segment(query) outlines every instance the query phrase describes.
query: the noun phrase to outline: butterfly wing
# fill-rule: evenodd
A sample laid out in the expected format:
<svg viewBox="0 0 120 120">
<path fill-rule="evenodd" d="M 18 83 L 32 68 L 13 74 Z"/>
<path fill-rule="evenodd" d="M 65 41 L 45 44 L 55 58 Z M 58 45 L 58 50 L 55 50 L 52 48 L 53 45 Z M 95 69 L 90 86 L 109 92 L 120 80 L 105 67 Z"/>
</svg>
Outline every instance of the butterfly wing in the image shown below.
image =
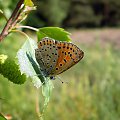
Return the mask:
<svg viewBox="0 0 120 120">
<path fill-rule="evenodd" d="M 42 42 L 41 40 L 38 45 L 38 49 L 35 50 L 35 56 L 37 61 L 40 66 L 41 71 L 43 71 L 43 72 L 46 76 L 50 76 L 48 75 L 51 74 L 52 69 L 55 68 L 57 59 L 58 59 L 58 55 L 57 46 L 55 46 L 55 40 L 53 40 L 49 38 L 44 38 L 43 40 L 42 38 Z"/>
<path fill-rule="evenodd" d="M 58 55 L 59 53 L 58 59 L 56 64 L 55 69 L 54 69 L 52 74 L 55 75 L 57 75 L 67 70 L 77 63 L 83 58 L 84 54 L 82 50 L 81 50 L 75 45 L 71 43 L 65 42 L 57 42 L 56 47 L 57 45 L 58 51 Z"/>
</svg>

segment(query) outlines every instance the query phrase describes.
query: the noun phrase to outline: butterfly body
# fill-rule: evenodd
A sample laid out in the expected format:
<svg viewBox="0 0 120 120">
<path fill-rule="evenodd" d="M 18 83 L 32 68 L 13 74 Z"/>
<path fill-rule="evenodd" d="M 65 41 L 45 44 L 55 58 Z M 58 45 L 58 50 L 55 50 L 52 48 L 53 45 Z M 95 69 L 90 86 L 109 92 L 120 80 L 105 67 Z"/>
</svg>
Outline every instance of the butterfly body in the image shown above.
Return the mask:
<svg viewBox="0 0 120 120">
<path fill-rule="evenodd" d="M 71 43 L 59 41 L 46 37 L 42 39 L 38 44 L 38 49 L 35 49 L 35 56 L 37 61 L 39 65 L 41 70 L 46 77 L 53 77 L 59 74 L 60 74 L 70 68 L 77 63 L 83 58 L 84 54 L 82 50 L 81 50 L 75 45 Z"/>
</svg>

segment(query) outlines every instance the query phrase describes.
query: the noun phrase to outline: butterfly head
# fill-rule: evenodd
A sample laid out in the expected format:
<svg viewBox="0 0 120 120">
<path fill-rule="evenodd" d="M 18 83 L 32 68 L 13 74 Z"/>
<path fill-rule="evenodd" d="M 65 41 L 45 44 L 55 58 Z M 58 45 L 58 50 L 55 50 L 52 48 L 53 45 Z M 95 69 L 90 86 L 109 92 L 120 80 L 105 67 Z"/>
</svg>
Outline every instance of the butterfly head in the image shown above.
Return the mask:
<svg viewBox="0 0 120 120">
<path fill-rule="evenodd" d="M 55 76 L 50 76 L 50 80 L 55 80 Z"/>
</svg>

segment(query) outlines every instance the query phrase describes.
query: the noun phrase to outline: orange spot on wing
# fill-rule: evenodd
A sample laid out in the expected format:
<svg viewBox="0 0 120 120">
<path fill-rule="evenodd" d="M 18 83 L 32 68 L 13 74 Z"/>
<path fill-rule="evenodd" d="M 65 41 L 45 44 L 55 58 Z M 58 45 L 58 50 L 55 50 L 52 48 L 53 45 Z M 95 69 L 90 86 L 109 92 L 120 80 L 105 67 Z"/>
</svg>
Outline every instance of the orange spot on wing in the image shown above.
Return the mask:
<svg viewBox="0 0 120 120">
<path fill-rule="evenodd" d="M 55 65 L 58 65 L 62 60 L 64 55 L 65 54 L 61 52 L 64 52 L 63 45 L 63 43 L 60 44 L 59 42 L 57 45 L 57 47 L 61 47 L 61 49 L 58 49 L 58 53 L 59 57 L 58 56 L 57 64 Z"/>
<path fill-rule="evenodd" d="M 67 62 L 68 61 L 71 59 L 70 56 L 66 56 L 65 58 Z"/>
</svg>

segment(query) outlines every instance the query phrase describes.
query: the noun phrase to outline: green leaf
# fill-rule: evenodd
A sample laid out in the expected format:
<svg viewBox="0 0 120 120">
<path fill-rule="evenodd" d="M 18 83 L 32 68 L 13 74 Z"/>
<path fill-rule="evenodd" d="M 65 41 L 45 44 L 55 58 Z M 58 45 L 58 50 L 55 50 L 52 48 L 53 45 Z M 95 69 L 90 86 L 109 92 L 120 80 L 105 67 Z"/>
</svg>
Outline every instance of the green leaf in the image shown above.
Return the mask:
<svg viewBox="0 0 120 120">
<path fill-rule="evenodd" d="M 71 39 L 69 35 L 70 35 L 70 33 L 66 31 L 62 28 L 56 27 L 43 27 L 45 28 L 40 28 L 38 32 L 37 31 L 38 40 L 39 42 L 42 38 L 47 37 L 48 37 L 52 38 L 56 40 L 63 41 L 67 41 L 67 42 L 71 41 Z"/>
<path fill-rule="evenodd" d="M 24 4 L 27 6 L 33 7 L 34 5 L 32 1 L 30 0 L 24 0 Z"/>
<path fill-rule="evenodd" d="M 7 120 L 4 116 L 0 113 L 0 120 Z"/>
<path fill-rule="evenodd" d="M 20 69 L 19 71 L 19 66 L 16 64 L 14 60 L 12 60 L 5 55 L 0 55 L 0 74 L 1 74 L 10 81 L 16 84 L 23 84 L 26 80 L 26 75 L 25 74 L 21 74 Z"/>
<path fill-rule="evenodd" d="M 48 105 L 52 91 L 52 90 L 54 87 L 51 80 L 47 79 L 49 80 L 46 82 L 47 83 L 43 85 L 42 88 L 42 93 L 45 99 L 44 100 L 44 105 L 41 113 L 43 114 Z"/>
<path fill-rule="evenodd" d="M 37 66 L 39 66 L 35 58 L 35 49 L 37 48 L 37 44 L 36 41 L 32 40 L 33 39 L 30 39 L 26 40 L 26 41 L 19 51 L 18 50 L 17 56 L 20 67 L 21 72 L 26 74 L 27 76 L 32 78 L 32 81 L 37 88 L 39 88 L 42 84 L 43 83 L 44 83 L 46 78 L 44 76 L 41 72 L 39 67 Z"/>
<path fill-rule="evenodd" d="M 52 81 L 51 81 L 42 74 L 39 67 L 37 66 L 39 66 L 35 58 L 35 49 L 37 48 L 37 44 L 34 40 L 30 39 L 28 39 L 24 44 L 20 50 L 18 51 L 17 56 L 19 63 L 21 72 L 25 73 L 26 75 L 31 77 L 33 80 L 34 85 L 38 88 L 42 85 L 42 92 L 44 99 L 44 104 L 42 109 L 42 113 L 44 112 L 48 104 L 50 97 L 53 87 Z"/>
</svg>

